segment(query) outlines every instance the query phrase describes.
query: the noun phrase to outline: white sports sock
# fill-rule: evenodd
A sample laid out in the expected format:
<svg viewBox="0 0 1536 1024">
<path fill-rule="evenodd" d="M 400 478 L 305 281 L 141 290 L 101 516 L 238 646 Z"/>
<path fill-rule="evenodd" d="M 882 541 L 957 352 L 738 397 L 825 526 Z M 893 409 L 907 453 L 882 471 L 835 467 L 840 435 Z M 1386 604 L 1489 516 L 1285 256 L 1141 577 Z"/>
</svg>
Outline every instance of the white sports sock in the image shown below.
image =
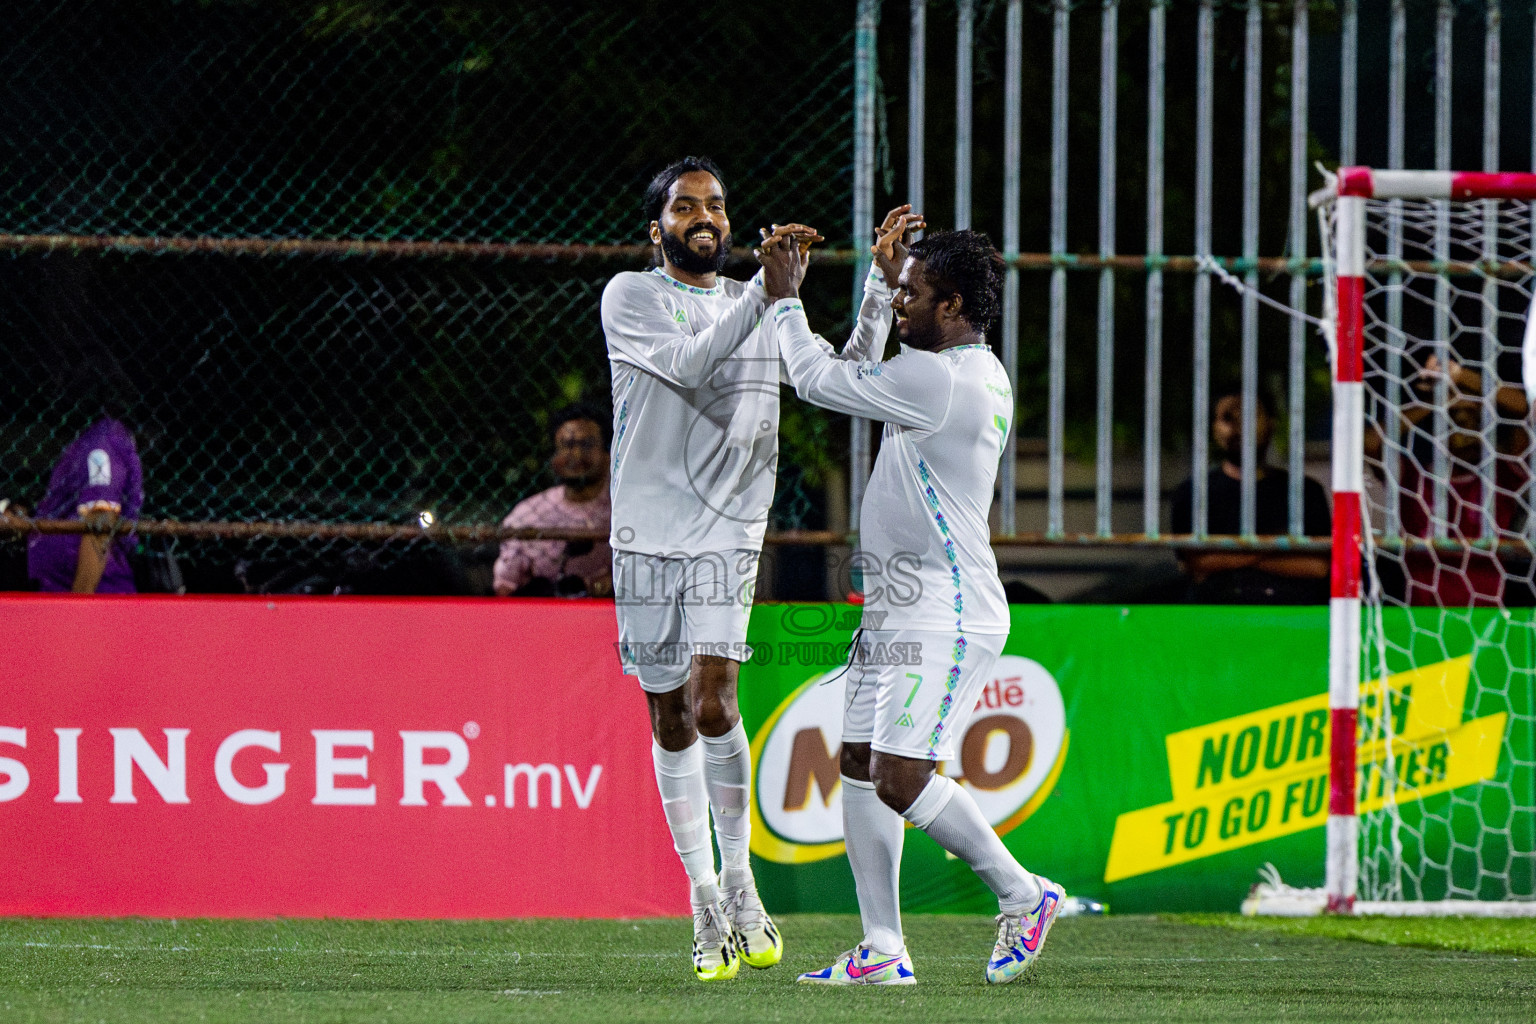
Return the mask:
<svg viewBox="0 0 1536 1024">
<path fill-rule="evenodd" d="M 1035 876 L 1019 865 L 987 822 L 972 798 L 953 780 L 935 773 L 919 796 L 902 816 L 921 828 L 943 848 L 968 864 L 998 897 L 1001 911 L 1012 915 L 1034 908 L 1042 894 L 1041 886 Z"/>
<path fill-rule="evenodd" d="M 873 783 L 842 777 L 843 789 L 842 809 L 848 859 L 854 877 L 864 931 L 864 944 L 879 953 L 897 955 L 905 950 L 899 903 L 899 874 L 905 827 L 901 817 L 877 797 Z"/>
<path fill-rule="evenodd" d="M 739 719 L 735 726 L 724 735 L 716 737 L 700 734 L 704 753 L 703 776 L 714 821 L 715 837 L 720 849 L 723 881 L 729 889 L 752 884 L 749 860 L 750 825 L 749 798 L 751 767 L 749 742 L 743 725 Z"/>
<path fill-rule="evenodd" d="M 673 838 L 674 846 L 692 883 L 692 903 L 697 907 L 712 903 L 718 897 L 711 840 L 701 743 L 696 742 L 680 752 L 666 750 L 653 740 L 653 763 L 665 817 Z"/>
</svg>

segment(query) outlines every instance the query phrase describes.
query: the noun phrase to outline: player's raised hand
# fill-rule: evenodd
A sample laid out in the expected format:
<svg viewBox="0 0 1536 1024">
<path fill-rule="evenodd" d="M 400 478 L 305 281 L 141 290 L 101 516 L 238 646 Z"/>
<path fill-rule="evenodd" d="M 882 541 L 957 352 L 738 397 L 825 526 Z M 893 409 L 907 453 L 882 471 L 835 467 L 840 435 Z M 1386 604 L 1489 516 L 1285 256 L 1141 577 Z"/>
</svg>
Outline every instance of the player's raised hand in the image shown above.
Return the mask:
<svg viewBox="0 0 1536 1024">
<path fill-rule="evenodd" d="M 797 288 L 802 283 L 810 261 L 810 248 L 813 243 L 825 240 L 814 228 L 796 223 L 784 225 L 773 224 L 772 229 L 760 229 L 760 234 L 764 239 L 773 238 L 781 238 L 793 243 L 798 250 L 799 266 L 795 284 Z"/>
<path fill-rule="evenodd" d="M 911 212 L 911 204 L 904 204 L 889 211 L 876 233 L 876 242 L 870 249 L 889 287 L 894 289 L 897 285 L 901 268 L 905 261 L 912 232 L 924 229 L 926 225 L 923 215 Z"/>
<path fill-rule="evenodd" d="M 808 267 L 810 247 L 813 243 L 825 240 L 815 228 L 797 223 L 791 223 L 782 225 L 776 224 L 772 225 L 771 231 L 759 231 L 765 237 L 771 235 L 781 237 L 791 237 L 795 239 L 799 247 L 802 262 Z"/>
<path fill-rule="evenodd" d="M 804 264 L 797 241 L 789 234 L 776 234 L 764 231 L 762 240 L 753 253 L 763 267 L 765 289 L 770 299 L 774 301 L 785 298 L 797 297 L 799 284 L 804 276 Z"/>
</svg>

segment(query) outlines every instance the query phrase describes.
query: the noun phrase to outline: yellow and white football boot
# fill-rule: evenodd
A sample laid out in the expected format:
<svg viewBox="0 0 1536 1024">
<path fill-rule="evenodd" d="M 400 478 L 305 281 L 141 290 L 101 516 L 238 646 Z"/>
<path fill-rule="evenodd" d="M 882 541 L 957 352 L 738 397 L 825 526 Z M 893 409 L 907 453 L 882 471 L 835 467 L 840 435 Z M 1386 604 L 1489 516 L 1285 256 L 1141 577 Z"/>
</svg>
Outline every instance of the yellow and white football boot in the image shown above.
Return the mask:
<svg viewBox="0 0 1536 1024">
<path fill-rule="evenodd" d="M 780 962 L 783 954 L 783 942 L 778 928 L 764 907 L 754 887 L 727 889 L 721 886 L 721 905 L 734 937 L 739 956 L 751 967 L 761 969 L 770 967 Z"/>
<path fill-rule="evenodd" d="M 693 909 L 694 939 L 692 950 L 693 969 L 698 980 L 706 982 L 734 979 L 739 971 L 740 962 L 732 929 L 718 901 Z"/>
</svg>

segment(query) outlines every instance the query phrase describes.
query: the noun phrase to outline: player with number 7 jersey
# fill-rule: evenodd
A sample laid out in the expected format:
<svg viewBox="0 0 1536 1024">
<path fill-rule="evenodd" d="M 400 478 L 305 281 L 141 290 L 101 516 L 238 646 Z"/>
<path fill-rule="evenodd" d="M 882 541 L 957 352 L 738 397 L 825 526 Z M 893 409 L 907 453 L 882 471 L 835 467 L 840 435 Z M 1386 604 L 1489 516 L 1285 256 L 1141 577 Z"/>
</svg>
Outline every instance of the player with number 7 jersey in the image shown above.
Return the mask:
<svg viewBox="0 0 1536 1024">
<path fill-rule="evenodd" d="M 999 461 L 1015 409 L 1006 372 L 985 341 L 1000 306 L 1002 259 L 985 235 L 964 231 L 934 234 L 907 247 L 903 239 L 923 221 L 910 212 L 878 238 L 875 263 L 894 288 L 893 306 L 903 351 L 892 360 L 849 363 L 810 331 L 798 298 L 776 300 L 767 314 L 798 397 L 828 409 L 885 422 L 881 446 L 861 507 L 860 546 L 867 567 L 864 617 L 848 677 L 840 757 L 845 837 L 865 931 L 862 941 L 825 969 L 801 975 L 802 983 L 911 985 L 916 979 L 902 934 L 898 896 L 903 817 L 973 868 L 999 898 L 998 932 L 985 975 L 990 983 L 1012 982 L 1037 958 L 1065 895 L 1059 886 L 1020 867 L 968 793 L 935 770 L 936 761 L 951 760 L 1008 635 L 1008 610 L 990 541 L 988 519 Z M 898 643 L 919 651 L 919 666 L 876 664 L 871 648 Z M 919 586 L 896 586 L 898 572 Z"/>
</svg>

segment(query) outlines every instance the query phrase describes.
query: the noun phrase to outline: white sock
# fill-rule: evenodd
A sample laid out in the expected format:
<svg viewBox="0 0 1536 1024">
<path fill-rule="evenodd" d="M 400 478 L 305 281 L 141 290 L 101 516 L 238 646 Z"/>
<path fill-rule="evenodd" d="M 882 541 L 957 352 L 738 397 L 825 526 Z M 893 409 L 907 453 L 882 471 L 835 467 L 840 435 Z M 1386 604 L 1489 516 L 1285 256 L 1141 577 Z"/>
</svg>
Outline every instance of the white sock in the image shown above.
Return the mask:
<svg viewBox="0 0 1536 1024">
<path fill-rule="evenodd" d="M 903 816 L 915 826 L 922 829 L 943 848 L 968 864 L 998 897 L 1001 911 L 1013 915 L 1034 908 L 1042 894 L 1041 886 L 1035 876 L 1019 865 L 987 822 L 972 798 L 954 781 L 936 773 Z"/>
<path fill-rule="evenodd" d="M 842 809 L 848 859 L 853 874 L 864 931 L 864 944 L 879 953 L 895 955 L 905 950 L 899 904 L 899 875 L 905 828 L 901 816 L 879 799 L 871 782 L 854 780 L 842 775 L 843 792 Z"/>
<path fill-rule="evenodd" d="M 703 777 L 714 822 L 715 836 L 721 855 L 722 880 L 727 889 L 753 885 L 749 861 L 750 826 L 749 797 L 751 771 L 750 746 L 743 724 L 739 721 L 724 735 L 716 737 L 700 734 L 704 753 Z"/>
<path fill-rule="evenodd" d="M 673 838 L 674 846 L 690 879 L 692 890 L 691 898 L 695 907 L 711 904 L 718 898 L 712 848 L 701 744 L 697 742 L 680 751 L 667 751 L 653 740 L 653 763 L 665 817 Z"/>
</svg>

